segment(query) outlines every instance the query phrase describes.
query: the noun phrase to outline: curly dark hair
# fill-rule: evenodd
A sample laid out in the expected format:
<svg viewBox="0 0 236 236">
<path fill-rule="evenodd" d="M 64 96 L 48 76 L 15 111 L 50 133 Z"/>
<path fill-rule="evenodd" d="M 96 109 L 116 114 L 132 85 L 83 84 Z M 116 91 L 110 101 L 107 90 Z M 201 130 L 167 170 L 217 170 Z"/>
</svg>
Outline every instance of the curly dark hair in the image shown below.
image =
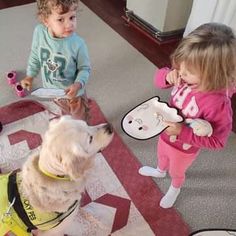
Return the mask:
<svg viewBox="0 0 236 236">
<path fill-rule="evenodd" d="M 55 8 L 59 8 L 61 12 L 61 14 L 67 13 L 70 9 L 74 5 L 76 10 L 79 4 L 79 0 L 37 0 L 38 16 L 41 18 L 45 19 L 51 14 L 51 10 Z"/>
</svg>

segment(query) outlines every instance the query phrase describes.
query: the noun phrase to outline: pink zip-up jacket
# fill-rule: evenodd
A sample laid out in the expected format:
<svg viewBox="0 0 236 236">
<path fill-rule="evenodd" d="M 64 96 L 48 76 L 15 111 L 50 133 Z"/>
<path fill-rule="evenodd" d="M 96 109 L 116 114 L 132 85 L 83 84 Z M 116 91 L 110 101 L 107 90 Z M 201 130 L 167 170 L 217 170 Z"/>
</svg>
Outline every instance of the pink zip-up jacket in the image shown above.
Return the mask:
<svg viewBox="0 0 236 236">
<path fill-rule="evenodd" d="M 161 136 L 164 141 L 170 145 L 178 149 L 188 153 L 195 153 L 201 148 L 216 149 L 220 149 L 224 147 L 227 141 L 229 135 L 232 128 L 232 116 L 231 101 L 229 95 L 226 91 L 222 91 L 202 92 L 191 89 L 185 82 L 179 86 L 173 86 L 170 98 L 169 105 L 177 109 L 184 119 L 189 118 L 198 118 L 203 119 L 209 122 L 213 128 L 213 132 L 210 137 L 206 136 L 198 136 L 194 134 L 192 128 L 183 124 L 181 132 L 177 137 L 176 141 L 170 140 L 170 136 L 163 132 L 162 132 Z M 163 68 L 156 71 L 154 79 L 154 83 L 155 87 L 160 88 L 168 88 L 172 87 L 166 80 L 166 77 L 170 70 L 169 68 Z M 182 147 L 184 143 L 191 144 L 190 148 L 186 150 Z"/>
</svg>

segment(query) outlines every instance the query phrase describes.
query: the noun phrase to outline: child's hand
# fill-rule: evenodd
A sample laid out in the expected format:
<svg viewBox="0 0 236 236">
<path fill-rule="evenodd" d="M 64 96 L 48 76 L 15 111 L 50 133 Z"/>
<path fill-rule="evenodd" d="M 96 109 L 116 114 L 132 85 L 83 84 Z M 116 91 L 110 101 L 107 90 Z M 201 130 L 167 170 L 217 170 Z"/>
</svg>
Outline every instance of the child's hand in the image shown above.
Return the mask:
<svg viewBox="0 0 236 236">
<path fill-rule="evenodd" d="M 167 74 L 166 79 L 166 80 L 170 85 L 179 86 L 181 83 L 181 77 L 179 75 L 177 70 L 175 69 L 171 71 Z"/>
<path fill-rule="evenodd" d="M 166 135 L 179 135 L 182 129 L 182 123 L 178 123 L 174 122 L 164 121 L 164 123 L 168 126 L 166 130 L 164 131 L 168 134 Z"/>
<path fill-rule="evenodd" d="M 71 85 L 67 88 L 66 87 L 65 92 L 68 97 L 69 98 L 71 99 L 76 97 L 78 92 L 81 88 L 81 84 L 78 82 L 75 83 Z"/>
<path fill-rule="evenodd" d="M 25 78 L 20 81 L 20 83 L 23 88 L 29 90 L 27 91 L 31 91 L 32 87 L 33 79 L 35 78 L 28 76 L 25 77 Z"/>
</svg>

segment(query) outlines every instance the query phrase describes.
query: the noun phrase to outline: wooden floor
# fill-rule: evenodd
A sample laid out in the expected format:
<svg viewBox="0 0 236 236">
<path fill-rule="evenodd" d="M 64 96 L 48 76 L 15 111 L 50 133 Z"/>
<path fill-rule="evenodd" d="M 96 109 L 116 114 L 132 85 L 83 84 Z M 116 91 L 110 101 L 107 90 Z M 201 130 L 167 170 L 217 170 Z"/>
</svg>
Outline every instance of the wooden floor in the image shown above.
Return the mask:
<svg viewBox="0 0 236 236">
<path fill-rule="evenodd" d="M 34 0 L 0 0 L 0 10 L 6 8 L 17 6 L 18 6 L 30 3 L 35 2 Z"/>
<path fill-rule="evenodd" d="M 170 55 L 176 47 L 179 41 L 178 39 L 170 42 L 160 44 L 157 40 L 153 40 L 141 31 L 134 27 L 128 25 L 122 17 L 125 16 L 125 12 L 126 0 L 81 0 L 81 1 L 118 33 L 124 38 L 140 52 L 154 64 L 158 67 L 168 66 L 170 64 L 169 57 Z M 36 1 L 32 0 L 0 0 L 0 9 L 21 5 L 34 2 Z M 236 93 L 232 99 L 232 107 L 234 112 L 233 123 L 233 129 L 236 133 Z"/>
</svg>

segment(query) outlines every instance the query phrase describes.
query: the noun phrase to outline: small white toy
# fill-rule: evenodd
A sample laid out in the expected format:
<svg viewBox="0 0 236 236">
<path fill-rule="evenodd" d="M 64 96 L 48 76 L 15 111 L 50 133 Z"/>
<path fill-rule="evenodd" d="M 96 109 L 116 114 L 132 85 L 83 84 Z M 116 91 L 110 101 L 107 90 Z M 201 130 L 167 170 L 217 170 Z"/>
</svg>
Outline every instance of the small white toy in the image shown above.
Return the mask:
<svg viewBox="0 0 236 236">
<path fill-rule="evenodd" d="M 212 135 L 213 131 L 211 124 L 207 121 L 202 119 L 197 118 L 195 119 L 187 118 L 185 121 L 185 123 L 189 124 L 189 126 L 193 129 L 193 133 L 197 135 L 198 136 L 206 136 L 210 137 Z"/>
<path fill-rule="evenodd" d="M 188 118 L 185 121 L 185 123 L 189 125 L 193 130 L 193 133 L 198 136 L 206 136 L 210 137 L 212 135 L 213 131 L 211 124 L 207 121 L 199 118 L 194 119 Z M 183 145 L 183 149 L 186 150 L 188 150 L 191 146 L 190 144 L 184 143 Z M 171 142 L 175 142 L 176 140 L 176 136 L 173 135 L 169 137 Z"/>
<path fill-rule="evenodd" d="M 169 106 L 166 102 L 162 102 L 158 96 L 156 96 L 144 102 L 135 107 L 126 114 L 123 118 L 121 122 L 122 128 L 126 134 L 133 138 L 140 140 L 146 140 L 151 138 L 159 134 L 168 127 L 163 121 L 180 122 L 184 119 L 177 113 L 177 109 L 169 107 Z"/>
</svg>

